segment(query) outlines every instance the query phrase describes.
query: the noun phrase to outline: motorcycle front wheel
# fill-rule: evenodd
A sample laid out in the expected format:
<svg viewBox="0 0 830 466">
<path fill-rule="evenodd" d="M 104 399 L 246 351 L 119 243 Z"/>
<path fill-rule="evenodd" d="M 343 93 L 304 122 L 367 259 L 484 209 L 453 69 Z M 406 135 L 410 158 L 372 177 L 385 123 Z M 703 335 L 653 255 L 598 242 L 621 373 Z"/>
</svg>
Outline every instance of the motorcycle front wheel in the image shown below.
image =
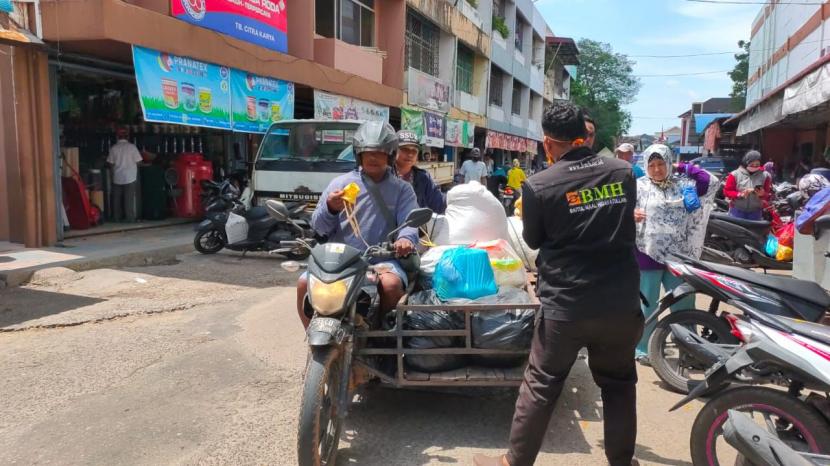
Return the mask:
<svg viewBox="0 0 830 466">
<path fill-rule="evenodd" d="M 224 248 L 225 244 L 225 240 L 222 232 L 216 229 L 207 229 L 209 230 L 199 231 L 194 239 L 194 246 L 197 251 L 203 254 L 215 254 Z"/>
<path fill-rule="evenodd" d="M 762 387 L 753 386 L 738 388 L 722 392 L 707 402 L 696 418 L 691 432 L 690 447 L 693 465 L 717 466 L 723 464 L 735 464 L 740 455 L 723 439 L 723 426 L 728 417 L 728 411 L 734 409 L 748 414 L 754 421 L 797 451 L 818 454 L 826 454 L 830 449 L 830 427 L 827 422 L 816 409 L 802 401 L 779 390 Z"/>
<path fill-rule="evenodd" d="M 680 324 L 710 342 L 718 344 L 739 344 L 738 340 L 731 334 L 731 329 L 728 323 L 723 319 L 706 311 L 698 310 L 686 310 L 671 313 L 659 321 L 649 341 L 649 358 L 657 376 L 673 391 L 687 395 L 690 390 L 689 382 L 702 381 L 704 377 L 704 372 L 709 368 L 695 360 L 673 341 L 673 335 L 670 328 L 670 324 Z M 709 392 L 713 392 L 722 387 L 718 387 Z"/>
<path fill-rule="evenodd" d="M 337 409 L 343 366 L 342 352 L 336 347 L 311 347 L 305 374 L 303 393 L 300 410 L 298 434 L 298 466 L 331 466 L 335 464 L 342 424 Z"/>
</svg>

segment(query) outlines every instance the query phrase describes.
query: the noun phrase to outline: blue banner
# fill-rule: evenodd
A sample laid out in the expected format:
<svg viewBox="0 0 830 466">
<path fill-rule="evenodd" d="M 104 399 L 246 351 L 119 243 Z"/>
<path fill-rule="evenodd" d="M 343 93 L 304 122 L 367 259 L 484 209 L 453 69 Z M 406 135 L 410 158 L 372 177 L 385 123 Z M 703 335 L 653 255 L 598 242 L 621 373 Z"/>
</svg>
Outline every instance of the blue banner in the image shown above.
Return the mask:
<svg viewBox="0 0 830 466">
<path fill-rule="evenodd" d="M 283 80 L 259 76 L 232 68 L 231 75 L 231 90 L 232 126 L 234 131 L 257 133 L 265 133 L 272 122 L 294 118 L 294 84 Z"/>
<path fill-rule="evenodd" d="M 140 100 L 145 120 L 151 122 L 172 123 L 231 130 L 230 68 L 137 46 L 133 46 L 133 59 Z"/>
</svg>

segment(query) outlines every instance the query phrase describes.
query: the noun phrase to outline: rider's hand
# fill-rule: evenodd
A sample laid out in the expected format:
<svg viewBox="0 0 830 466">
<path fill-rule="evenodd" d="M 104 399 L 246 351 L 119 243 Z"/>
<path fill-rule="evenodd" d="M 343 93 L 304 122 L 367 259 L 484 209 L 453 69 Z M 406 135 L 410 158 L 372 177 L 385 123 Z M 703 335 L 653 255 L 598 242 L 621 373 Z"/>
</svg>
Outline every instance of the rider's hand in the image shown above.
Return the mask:
<svg viewBox="0 0 830 466">
<path fill-rule="evenodd" d="M 330 193 L 326 202 L 327 207 L 330 213 L 336 214 L 342 211 L 345 207 L 345 203 L 342 197 L 344 193 L 343 189 Z"/>
<path fill-rule="evenodd" d="M 404 238 L 400 238 L 394 244 L 397 257 L 405 257 L 411 254 L 414 250 L 414 246 L 410 240 Z"/>
<path fill-rule="evenodd" d="M 634 218 L 636 223 L 638 223 L 643 222 L 646 218 L 646 214 L 644 210 L 642 209 L 637 208 L 634 212 Z"/>
</svg>

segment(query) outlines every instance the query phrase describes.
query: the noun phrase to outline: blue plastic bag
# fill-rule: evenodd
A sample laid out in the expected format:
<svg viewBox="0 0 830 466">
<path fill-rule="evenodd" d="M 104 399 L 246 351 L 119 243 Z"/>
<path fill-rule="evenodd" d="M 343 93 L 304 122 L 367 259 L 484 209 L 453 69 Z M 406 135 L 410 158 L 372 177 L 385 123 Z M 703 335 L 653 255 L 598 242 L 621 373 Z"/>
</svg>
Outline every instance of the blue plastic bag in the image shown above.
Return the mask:
<svg viewBox="0 0 830 466">
<path fill-rule="evenodd" d="M 770 257 L 775 258 L 778 250 L 779 242 L 777 237 L 773 234 L 769 234 L 765 246 L 765 253 Z"/>
<path fill-rule="evenodd" d="M 460 247 L 445 251 L 436 266 L 433 276 L 433 286 L 438 297 L 442 300 L 457 298 L 476 299 L 484 296 L 495 295 L 498 291 L 493 272 L 487 252 L 483 250 Z"/>
<path fill-rule="evenodd" d="M 692 185 L 691 186 L 687 185 L 682 188 L 683 200 L 684 206 L 688 213 L 694 212 L 701 207 L 700 200 L 698 196 L 696 186 Z"/>
</svg>

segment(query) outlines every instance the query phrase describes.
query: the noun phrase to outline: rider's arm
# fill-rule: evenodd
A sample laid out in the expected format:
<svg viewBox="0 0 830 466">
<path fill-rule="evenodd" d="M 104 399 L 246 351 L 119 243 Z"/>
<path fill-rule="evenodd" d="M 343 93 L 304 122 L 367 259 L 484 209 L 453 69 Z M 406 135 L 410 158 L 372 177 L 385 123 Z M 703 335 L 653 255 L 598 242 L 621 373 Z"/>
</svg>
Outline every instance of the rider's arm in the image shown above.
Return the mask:
<svg viewBox="0 0 830 466">
<path fill-rule="evenodd" d="M 401 183 L 401 192 L 398 198 L 398 203 L 395 209 L 395 213 L 398 225 L 405 223 L 407 217 L 411 211 L 417 209 L 418 205 L 416 196 L 412 186 L 407 183 Z M 408 239 L 414 245 L 418 244 L 418 228 L 403 228 L 398 235 L 398 239 Z"/>
<path fill-rule="evenodd" d="M 444 194 L 428 172 L 424 171 L 423 172 L 419 172 L 423 178 L 423 182 L 425 187 L 425 192 L 424 199 L 425 207 L 430 208 L 435 214 L 443 214 L 446 209 L 446 198 Z"/>
<path fill-rule="evenodd" d="M 539 249 L 544 239 L 544 232 L 542 216 L 543 209 L 539 202 L 537 196 L 528 183 L 523 183 L 522 188 L 522 209 L 523 237 L 529 248 L 534 249 Z"/>
<path fill-rule="evenodd" d="M 317 205 L 312 215 L 311 222 L 312 229 L 317 233 L 323 236 L 332 236 L 336 231 L 339 221 L 339 214 L 334 214 L 329 211 L 326 201 L 330 193 L 341 189 L 332 182 L 321 195 Z"/>
</svg>

